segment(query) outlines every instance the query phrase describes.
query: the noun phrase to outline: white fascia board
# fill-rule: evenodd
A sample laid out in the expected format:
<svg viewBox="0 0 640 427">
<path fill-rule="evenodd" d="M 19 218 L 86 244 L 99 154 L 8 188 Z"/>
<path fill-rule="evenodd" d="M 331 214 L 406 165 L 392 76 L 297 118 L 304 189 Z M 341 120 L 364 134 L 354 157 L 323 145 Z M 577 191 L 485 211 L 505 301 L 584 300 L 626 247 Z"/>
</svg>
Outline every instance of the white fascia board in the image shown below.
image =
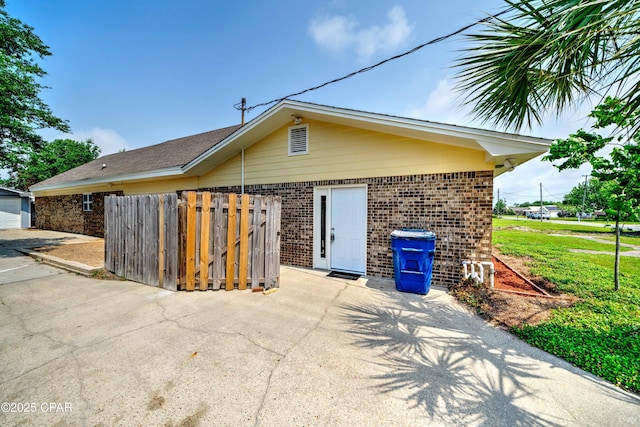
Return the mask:
<svg viewBox="0 0 640 427">
<path fill-rule="evenodd" d="M 29 188 L 30 190 L 35 192 L 44 191 L 48 191 L 68 188 L 110 183 L 123 183 L 128 181 L 145 180 L 159 178 L 167 178 L 184 175 L 181 167 L 173 167 L 154 170 L 131 174 L 114 175 L 96 178 L 65 182 L 64 183 L 41 186 L 36 185 Z"/>
<path fill-rule="evenodd" d="M 476 140 L 502 142 L 506 144 L 518 144 L 523 143 L 548 147 L 552 141 L 548 139 L 517 134 L 461 126 L 408 118 L 338 108 L 286 100 L 282 102 L 299 111 L 306 111 L 310 113 L 322 113 L 336 117 L 362 121 L 370 123 L 415 130 L 422 132 L 431 133 Z"/>
<path fill-rule="evenodd" d="M 0 190 L 3 190 L 7 192 L 13 193 L 21 197 L 30 197 L 31 195 L 31 193 L 18 190 L 10 188 L 4 187 L 0 187 Z"/>
<path fill-rule="evenodd" d="M 492 158 L 503 156 L 526 154 L 541 154 L 547 151 L 551 142 L 549 139 L 546 143 L 531 142 L 520 140 L 513 141 L 493 138 L 478 138 L 476 140 L 481 147 L 486 151 L 488 156 Z"/>
</svg>

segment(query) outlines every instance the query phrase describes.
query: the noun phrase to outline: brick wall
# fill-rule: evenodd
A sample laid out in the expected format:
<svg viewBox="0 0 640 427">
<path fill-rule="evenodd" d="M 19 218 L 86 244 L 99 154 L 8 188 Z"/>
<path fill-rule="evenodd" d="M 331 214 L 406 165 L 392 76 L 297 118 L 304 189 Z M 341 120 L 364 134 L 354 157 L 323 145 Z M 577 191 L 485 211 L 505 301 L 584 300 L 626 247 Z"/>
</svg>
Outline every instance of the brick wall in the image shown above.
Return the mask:
<svg viewBox="0 0 640 427">
<path fill-rule="evenodd" d="M 371 276 L 393 277 L 392 253 L 390 247 L 390 232 L 405 227 L 422 228 L 435 232 L 437 240 L 433 274 L 433 284 L 447 286 L 455 283 L 461 279 L 461 259 L 491 260 L 491 225 L 493 178 L 493 171 L 481 171 L 411 176 L 388 177 L 245 186 L 245 193 L 282 196 L 281 262 L 286 265 L 313 267 L 313 188 L 317 186 L 329 186 L 351 184 L 367 184 L 368 190 L 367 249 L 367 274 Z M 223 187 L 203 190 L 226 192 L 240 192 L 239 187 Z"/>
<path fill-rule="evenodd" d="M 35 201 L 36 219 L 36 228 L 68 232 L 99 237 L 103 237 L 104 233 L 104 197 L 111 194 L 118 195 L 123 195 L 121 191 L 116 192 L 102 193 L 93 193 L 93 211 L 83 211 L 82 206 L 83 197 L 82 194 L 42 197 L 36 197 Z"/>
<path fill-rule="evenodd" d="M 371 276 L 393 277 L 392 253 L 390 247 L 390 235 L 393 230 L 405 227 L 423 228 L 436 233 L 436 252 L 433 274 L 433 284 L 447 286 L 455 283 L 461 279 L 460 261 L 464 259 L 491 260 L 491 225 L 493 178 L 492 171 L 453 173 L 359 179 L 318 181 L 246 186 L 244 192 L 252 194 L 277 195 L 282 197 L 281 252 L 281 264 L 308 267 L 313 266 L 313 189 L 317 186 L 332 186 L 352 184 L 367 184 L 368 191 L 367 246 L 367 274 Z M 117 193 L 94 193 L 93 212 L 82 212 L 82 194 L 66 196 L 36 197 L 36 226 L 40 228 L 84 234 L 102 237 L 104 220 L 104 196 Z M 240 192 L 239 186 L 201 189 L 222 192 Z"/>
</svg>

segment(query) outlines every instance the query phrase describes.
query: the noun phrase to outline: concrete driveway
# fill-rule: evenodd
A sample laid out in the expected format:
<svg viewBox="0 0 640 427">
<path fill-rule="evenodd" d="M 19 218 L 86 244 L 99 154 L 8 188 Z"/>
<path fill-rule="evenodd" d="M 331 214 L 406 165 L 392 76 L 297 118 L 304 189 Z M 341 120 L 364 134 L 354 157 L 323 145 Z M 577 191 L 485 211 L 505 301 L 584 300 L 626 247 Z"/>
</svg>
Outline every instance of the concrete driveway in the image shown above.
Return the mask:
<svg viewBox="0 0 640 427">
<path fill-rule="evenodd" d="M 251 425 L 444 425 L 495 426 L 640 425 L 640 399 L 522 342 L 510 334 L 489 325 L 455 302 L 443 289 L 434 288 L 427 296 L 397 293 L 391 281 L 361 279 L 356 281 L 328 278 L 322 272 L 282 267 L 280 291 L 269 295 L 247 291 L 174 293 L 130 282 L 93 280 L 40 264 L 10 249 L 14 242 L 0 232 L 0 237 L 0 302 L 0 425 L 164 425 L 168 426 Z"/>
</svg>

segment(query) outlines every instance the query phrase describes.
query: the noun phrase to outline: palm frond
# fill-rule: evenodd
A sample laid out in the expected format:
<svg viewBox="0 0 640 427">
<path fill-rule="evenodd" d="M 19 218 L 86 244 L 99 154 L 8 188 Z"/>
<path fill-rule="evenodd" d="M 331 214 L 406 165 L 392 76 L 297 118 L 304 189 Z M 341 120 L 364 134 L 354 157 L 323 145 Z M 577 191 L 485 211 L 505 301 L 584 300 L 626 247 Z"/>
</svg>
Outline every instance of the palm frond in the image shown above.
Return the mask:
<svg viewBox="0 0 640 427">
<path fill-rule="evenodd" d="M 454 65 L 463 103 L 471 105 L 477 118 L 517 130 L 540 123 L 545 112 L 553 110 L 557 113 L 593 93 L 606 93 L 611 86 L 630 79 L 637 79 L 640 60 L 640 0 L 523 0 L 518 2 L 507 1 L 512 13 L 488 20 L 482 30 L 466 36 L 469 45 Z M 629 102 L 639 103 L 637 84 L 628 85 L 626 96 Z"/>
</svg>

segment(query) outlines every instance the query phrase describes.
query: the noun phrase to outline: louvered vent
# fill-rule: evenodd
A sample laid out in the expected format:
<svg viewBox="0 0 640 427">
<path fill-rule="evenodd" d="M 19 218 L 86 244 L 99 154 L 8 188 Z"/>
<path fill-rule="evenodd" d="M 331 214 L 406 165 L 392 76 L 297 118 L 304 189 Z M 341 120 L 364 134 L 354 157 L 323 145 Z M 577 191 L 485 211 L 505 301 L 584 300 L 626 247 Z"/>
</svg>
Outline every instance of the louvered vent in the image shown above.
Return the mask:
<svg viewBox="0 0 640 427">
<path fill-rule="evenodd" d="M 290 127 L 289 130 L 289 155 L 308 154 L 308 126 L 306 123 L 305 125 Z"/>
</svg>

